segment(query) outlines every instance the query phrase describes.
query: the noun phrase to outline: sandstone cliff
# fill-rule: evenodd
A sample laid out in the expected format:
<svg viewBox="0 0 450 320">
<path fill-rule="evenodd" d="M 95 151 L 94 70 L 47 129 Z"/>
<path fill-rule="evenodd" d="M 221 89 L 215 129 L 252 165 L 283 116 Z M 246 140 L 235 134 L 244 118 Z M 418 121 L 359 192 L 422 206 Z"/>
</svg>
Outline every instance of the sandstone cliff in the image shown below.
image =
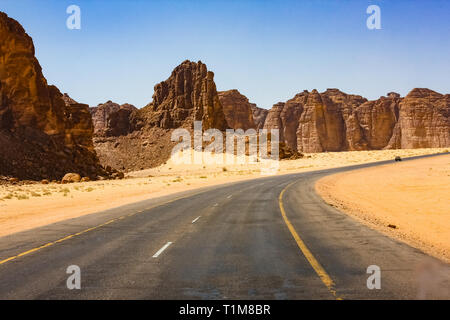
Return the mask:
<svg viewBox="0 0 450 320">
<path fill-rule="evenodd" d="M 66 104 L 63 96 L 56 87 L 48 85 L 42 73 L 41 67 L 35 56 L 33 41 L 18 22 L 10 18 L 4 13 L 0 12 L 0 144 L 2 152 L 0 154 L 0 174 L 15 176 L 24 179 L 61 178 L 65 173 L 74 171 L 84 175 L 95 177 L 101 170 L 94 149 L 92 141 L 93 126 L 87 105 L 72 103 Z"/>
<path fill-rule="evenodd" d="M 302 156 L 298 152 L 314 152 L 381 149 L 388 148 L 450 147 L 449 136 L 450 132 L 449 115 L 449 95 L 442 95 L 427 89 L 415 89 L 404 98 L 392 91 L 385 97 L 370 101 L 358 95 L 347 94 L 337 89 L 328 89 L 320 94 L 317 90 L 301 92 L 286 102 L 276 103 L 271 110 L 259 109 L 237 90 L 231 90 L 217 93 L 219 102 L 216 111 L 220 116 L 220 123 L 225 127 L 248 129 L 271 129 L 278 128 L 280 132 L 280 158 L 294 158 Z M 155 99 L 162 88 L 171 88 L 158 103 L 154 102 L 141 110 L 129 112 L 123 119 L 126 130 L 117 130 L 118 135 L 105 134 L 105 127 L 115 132 L 104 116 L 100 116 L 101 121 L 96 120 L 98 115 L 94 115 L 94 122 L 102 131 L 95 139 L 96 149 L 102 161 L 119 169 L 131 170 L 145 168 L 163 163 L 170 155 L 170 151 L 174 144 L 170 140 L 170 134 L 176 126 L 190 128 L 195 117 L 195 110 L 207 110 L 207 108 L 190 108 L 175 101 L 186 102 L 186 96 L 183 90 L 175 89 L 177 74 L 186 74 L 177 67 L 168 81 L 156 86 Z M 105 106 L 111 106 L 112 114 L 121 108 L 117 105 L 108 102 Z M 188 70 L 197 70 L 191 64 L 184 62 Z M 184 81 L 184 87 L 195 87 Z M 224 119 L 219 111 L 223 108 Z M 209 118 L 214 120 L 214 112 Z"/>
<path fill-rule="evenodd" d="M 252 111 L 253 119 L 255 125 L 255 129 L 257 129 L 258 130 L 263 128 L 264 126 L 265 121 L 269 111 L 265 109 L 257 107 L 256 105 L 252 105 L 251 107 Z"/>
<path fill-rule="evenodd" d="M 200 61 L 197 63 L 186 60 L 174 69 L 170 77 L 166 80 L 154 86 L 153 102 L 141 110 L 140 114 L 146 120 L 145 123 L 150 126 L 154 126 L 166 129 L 171 129 L 190 125 L 195 121 L 202 121 L 203 129 L 215 128 L 220 130 L 224 130 L 228 127 L 223 110 L 216 88 L 214 81 L 214 73 L 207 70 L 207 66 Z"/>
<path fill-rule="evenodd" d="M 388 148 L 417 148 L 440 147 L 450 147 L 450 94 L 443 95 L 428 89 L 420 88 L 415 88 L 399 103 L 399 112 L 398 121 L 394 130 L 394 134 L 389 143 Z"/>
<path fill-rule="evenodd" d="M 241 129 L 246 130 L 251 128 L 255 129 L 256 125 L 253 116 L 253 108 L 257 108 L 256 105 L 249 102 L 248 98 L 241 94 L 238 90 L 234 89 L 234 90 L 223 91 L 218 93 L 220 102 L 221 102 L 227 123 L 229 128 L 236 129 Z"/>
<path fill-rule="evenodd" d="M 366 150 L 390 148 L 450 147 L 450 110 L 449 95 L 443 95 L 428 89 L 414 89 L 405 98 L 401 98 L 399 94 L 391 92 L 386 96 L 373 101 L 369 101 L 361 96 L 343 93 L 337 89 L 329 89 L 320 94 L 316 89 L 310 92 L 304 91 L 285 103 L 276 103 L 268 114 L 264 124 L 265 129 L 278 128 L 280 131 L 280 139 L 293 149 L 303 152 L 343 151 L 354 150 Z"/>
<path fill-rule="evenodd" d="M 91 114 L 94 127 L 94 136 L 116 136 L 125 135 L 135 130 L 135 124 L 133 120 L 138 109 L 132 105 L 128 104 L 120 105 L 111 101 L 107 101 L 107 102 L 91 108 L 89 109 Z"/>
</svg>

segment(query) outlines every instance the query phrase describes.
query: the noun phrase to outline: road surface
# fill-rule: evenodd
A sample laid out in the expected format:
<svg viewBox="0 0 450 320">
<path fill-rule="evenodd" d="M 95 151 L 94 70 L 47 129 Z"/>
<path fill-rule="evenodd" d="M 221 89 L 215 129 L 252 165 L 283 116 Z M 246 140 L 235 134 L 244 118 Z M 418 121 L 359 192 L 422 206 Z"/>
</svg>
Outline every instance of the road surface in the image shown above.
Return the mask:
<svg viewBox="0 0 450 320">
<path fill-rule="evenodd" d="M 388 163 L 388 161 L 335 169 L 267 177 L 191 191 L 132 204 L 0 238 L 0 299 L 382 299 L 449 298 L 450 278 L 450 267 L 420 251 L 371 229 L 324 203 L 314 190 L 314 182 L 322 176 L 353 169 Z M 66 282 L 69 276 L 66 271 L 70 265 L 79 266 L 81 271 L 81 290 L 68 290 Z M 379 266 L 381 274 L 381 289 L 367 289 L 367 268 L 372 265 Z"/>
</svg>

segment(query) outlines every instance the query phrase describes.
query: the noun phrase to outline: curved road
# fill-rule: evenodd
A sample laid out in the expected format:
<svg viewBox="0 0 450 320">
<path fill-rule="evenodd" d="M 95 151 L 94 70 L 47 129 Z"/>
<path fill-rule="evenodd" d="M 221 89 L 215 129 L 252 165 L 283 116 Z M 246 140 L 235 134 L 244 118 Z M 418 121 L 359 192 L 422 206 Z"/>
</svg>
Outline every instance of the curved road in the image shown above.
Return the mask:
<svg viewBox="0 0 450 320">
<path fill-rule="evenodd" d="M 393 162 L 385 161 L 376 163 L 335 169 L 267 177 L 203 189 L 145 201 L 0 238 L 0 299 L 413 299 L 417 297 L 450 299 L 450 267 L 405 244 L 389 238 L 367 227 L 323 202 L 314 191 L 314 182 L 323 175 Z M 81 290 L 68 290 L 66 268 L 75 264 L 81 268 Z M 366 283 L 369 276 L 366 272 L 369 265 L 378 265 L 381 271 L 381 289 L 368 290 Z"/>
</svg>

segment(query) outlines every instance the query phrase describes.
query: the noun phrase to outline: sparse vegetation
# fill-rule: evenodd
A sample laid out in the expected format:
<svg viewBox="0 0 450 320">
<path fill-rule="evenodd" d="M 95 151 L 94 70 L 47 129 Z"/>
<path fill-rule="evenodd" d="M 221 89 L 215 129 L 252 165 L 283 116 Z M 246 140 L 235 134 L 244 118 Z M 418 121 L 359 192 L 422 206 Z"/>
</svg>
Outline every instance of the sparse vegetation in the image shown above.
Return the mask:
<svg viewBox="0 0 450 320">
<path fill-rule="evenodd" d="M 20 194 L 15 196 L 18 198 L 16 199 L 21 200 L 25 200 L 30 198 L 26 195 L 24 194 Z"/>
</svg>

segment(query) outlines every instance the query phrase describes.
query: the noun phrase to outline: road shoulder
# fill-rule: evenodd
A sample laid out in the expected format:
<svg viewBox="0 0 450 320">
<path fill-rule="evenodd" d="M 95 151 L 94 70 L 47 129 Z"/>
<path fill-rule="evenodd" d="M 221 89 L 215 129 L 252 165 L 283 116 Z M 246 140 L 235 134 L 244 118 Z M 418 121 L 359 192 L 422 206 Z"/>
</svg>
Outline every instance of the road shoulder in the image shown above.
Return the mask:
<svg viewBox="0 0 450 320">
<path fill-rule="evenodd" d="M 378 167 L 366 168 L 327 176 L 318 180 L 315 185 L 316 192 L 329 204 L 346 213 L 372 228 L 377 230 L 391 237 L 404 242 L 446 262 L 450 263 L 450 212 L 449 208 L 450 180 L 450 155 L 443 155 L 437 157 L 394 163 Z"/>
</svg>

